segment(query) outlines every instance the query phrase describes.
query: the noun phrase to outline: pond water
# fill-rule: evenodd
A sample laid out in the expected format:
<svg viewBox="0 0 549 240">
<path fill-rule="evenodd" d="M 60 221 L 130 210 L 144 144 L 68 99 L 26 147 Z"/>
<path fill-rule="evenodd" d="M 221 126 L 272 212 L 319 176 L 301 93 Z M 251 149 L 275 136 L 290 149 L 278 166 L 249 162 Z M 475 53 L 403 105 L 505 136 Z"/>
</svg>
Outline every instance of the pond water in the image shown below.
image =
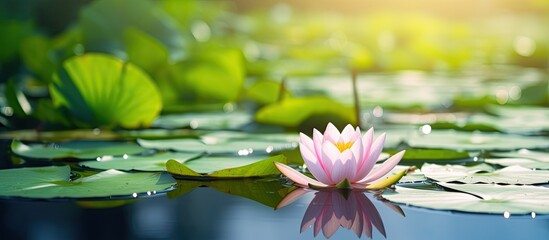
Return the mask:
<svg viewBox="0 0 549 240">
<path fill-rule="evenodd" d="M 315 194 L 309 193 L 287 206 L 276 210 L 248 199 L 219 192 L 211 188 L 201 187 L 179 197 L 171 199 L 163 195 L 147 197 L 119 207 L 102 209 L 81 207 L 75 201 L 36 201 L 0 200 L 0 209 L 2 215 L 0 229 L 2 239 L 186 239 L 314 239 L 314 226 L 300 233 L 303 218 Z M 539 215 L 533 218 L 529 215 L 513 216 L 506 218 L 502 215 L 486 214 L 472 214 L 457 212 L 428 210 L 428 209 L 399 205 L 405 217 L 375 198 L 371 192 L 359 194 L 369 199 L 379 214 L 386 234 L 386 238 L 376 227 L 372 227 L 372 239 L 545 239 L 549 234 L 549 217 Z M 330 239 L 357 239 L 353 231 L 340 227 Z M 365 213 L 372 219 L 375 214 L 369 207 Z M 322 230 L 315 239 L 325 239 Z M 368 239 L 365 231 L 361 238 Z"/>
</svg>

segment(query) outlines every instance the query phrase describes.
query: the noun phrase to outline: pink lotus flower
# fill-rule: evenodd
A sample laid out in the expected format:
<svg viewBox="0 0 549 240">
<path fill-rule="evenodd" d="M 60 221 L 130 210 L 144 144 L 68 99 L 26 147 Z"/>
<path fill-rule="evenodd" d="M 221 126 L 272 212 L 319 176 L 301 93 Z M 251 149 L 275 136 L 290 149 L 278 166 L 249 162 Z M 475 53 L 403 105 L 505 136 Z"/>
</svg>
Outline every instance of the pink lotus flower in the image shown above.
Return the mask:
<svg viewBox="0 0 549 240">
<path fill-rule="evenodd" d="M 384 133 L 373 142 L 374 131 L 372 127 L 362 136 L 359 128 L 353 129 L 352 125 L 347 125 L 341 133 L 338 130 L 333 124 L 329 123 L 323 135 L 318 130 L 314 129 L 312 139 L 300 132 L 300 151 L 307 167 L 316 180 L 308 177 L 302 174 L 290 167 L 281 163 L 275 163 L 277 168 L 286 176 L 297 184 L 302 186 L 333 187 L 346 183 L 353 188 L 366 188 L 388 173 L 399 163 L 405 152 L 401 151 L 391 157 L 380 166 L 374 169 L 375 164 L 380 155 L 386 137 Z"/>
</svg>

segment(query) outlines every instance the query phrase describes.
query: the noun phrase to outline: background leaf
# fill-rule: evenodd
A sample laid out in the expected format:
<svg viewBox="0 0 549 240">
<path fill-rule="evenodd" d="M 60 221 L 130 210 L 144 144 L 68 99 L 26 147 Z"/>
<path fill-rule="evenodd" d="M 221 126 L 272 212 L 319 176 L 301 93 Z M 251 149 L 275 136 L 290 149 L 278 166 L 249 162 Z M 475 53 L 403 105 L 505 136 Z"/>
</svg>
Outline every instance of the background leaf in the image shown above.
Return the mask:
<svg viewBox="0 0 549 240">
<path fill-rule="evenodd" d="M 118 125 L 127 128 L 134 128 L 148 126 L 160 112 L 162 105 L 160 94 L 151 80 L 144 72 L 130 63 L 124 63 L 120 60 L 104 54 L 84 54 L 86 55 L 71 58 L 65 61 L 62 68 L 54 75 L 54 80 L 50 86 L 53 101 L 57 106 L 65 108 L 81 125 L 90 127 L 103 126 L 113 127 Z"/>
<path fill-rule="evenodd" d="M 20 156 L 37 159 L 59 159 L 66 158 L 89 159 L 94 159 L 105 156 L 116 156 L 129 155 L 146 152 L 149 149 L 143 148 L 136 144 L 127 142 L 121 142 L 91 141 L 78 141 L 59 143 L 31 144 L 27 145 L 17 140 L 14 140 L 11 145 L 11 151 Z"/>
</svg>

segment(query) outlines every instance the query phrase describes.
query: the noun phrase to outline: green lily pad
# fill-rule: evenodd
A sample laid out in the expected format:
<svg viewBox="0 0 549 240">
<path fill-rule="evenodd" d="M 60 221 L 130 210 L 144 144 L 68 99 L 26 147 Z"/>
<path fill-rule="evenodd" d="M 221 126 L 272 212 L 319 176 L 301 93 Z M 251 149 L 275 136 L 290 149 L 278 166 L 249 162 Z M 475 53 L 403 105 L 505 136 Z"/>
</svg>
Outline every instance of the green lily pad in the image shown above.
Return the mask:
<svg viewBox="0 0 549 240">
<path fill-rule="evenodd" d="M 113 169 L 127 171 L 135 170 L 142 171 L 166 171 L 165 164 L 167 160 L 172 159 L 182 162 L 192 159 L 200 157 L 200 154 L 188 153 L 172 153 L 169 152 L 165 153 L 161 153 L 148 156 L 128 156 L 128 155 L 116 157 L 108 158 L 104 157 L 99 161 L 86 161 L 78 163 L 80 166 L 85 167 L 104 170 Z"/>
<path fill-rule="evenodd" d="M 54 75 L 50 90 L 54 104 L 70 113 L 74 120 L 74 124 L 80 127 L 96 127 L 101 126 L 108 127 L 121 126 L 127 128 L 136 128 L 150 125 L 159 113 L 162 107 L 160 94 L 152 80 L 142 70 L 130 63 L 125 63 L 118 59 L 108 55 L 95 53 L 73 57 L 63 62 L 63 67 Z"/>
<path fill-rule="evenodd" d="M 430 134 L 417 136 L 413 136 L 407 140 L 410 146 L 416 148 L 433 148 L 452 149 L 460 151 L 487 150 L 511 150 L 525 148 L 529 149 L 538 148 L 545 148 L 549 147 L 549 139 L 541 137 L 530 137 L 506 134 L 494 133 L 482 133 L 474 132 L 472 133 L 466 132 L 444 131 L 432 131 Z"/>
<path fill-rule="evenodd" d="M 202 135 L 202 139 L 207 142 L 213 141 L 216 142 L 221 142 L 245 140 L 255 140 L 265 142 L 276 142 L 295 143 L 299 143 L 300 139 L 299 134 L 293 133 L 253 133 L 233 131 L 212 131 L 214 132 L 209 132 Z"/>
<path fill-rule="evenodd" d="M 489 184 L 458 184 L 440 183 L 441 186 L 464 192 L 452 192 L 433 190 L 421 190 L 397 186 L 395 192 L 386 191 L 382 196 L 390 201 L 398 203 L 414 205 L 415 206 L 443 210 L 451 210 L 480 213 L 509 214 L 529 214 L 533 213 L 540 214 L 549 214 L 549 188 L 534 186 L 521 186 L 509 185 L 505 186 Z"/>
<path fill-rule="evenodd" d="M 212 129 L 216 130 L 223 129 L 239 129 L 253 120 L 250 114 L 242 112 L 214 112 L 212 113 L 192 113 L 172 115 L 163 115 L 154 120 L 152 127 L 155 127 L 168 129 L 181 128 L 204 129 Z"/>
<path fill-rule="evenodd" d="M 493 152 L 489 154 L 492 156 L 498 157 L 513 158 L 526 158 L 531 159 L 537 161 L 549 163 L 549 152 L 534 151 L 525 149 L 521 149 L 521 150 L 509 152 Z"/>
<path fill-rule="evenodd" d="M 175 180 L 165 173 L 126 173 L 114 170 L 109 170 L 75 180 L 70 182 L 70 168 L 67 166 L 42 167 L 0 170 L 0 196 L 9 197 L 44 198 L 87 198 L 121 196 L 136 196 L 140 193 L 146 193 L 150 195 L 159 191 L 163 191 L 175 184 Z"/>
<path fill-rule="evenodd" d="M 486 162 L 503 166 L 520 166 L 524 168 L 535 169 L 542 169 L 549 170 L 549 162 L 538 161 L 527 158 L 486 158 L 485 161 Z"/>
<path fill-rule="evenodd" d="M 191 178 L 213 179 L 218 178 L 237 178 L 260 177 L 270 176 L 280 174 L 277 168 L 275 167 L 274 162 L 286 163 L 286 158 L 282 155 L 271 157 L 258 161 L 257 158 L 241 157 L 240 158 L 234 157 L 233 158 L 225 157 L 215 158 L 217 157 L 208 157 L 182 163 L 174 160 L 169 160 L 166 164 L 168 172 L 176 176 Z"/>
<path fill-rule="evenodd" d="M 209 144 L 204 143 L 205 141 L 194 139 L 168 139 L 152 140 L 138 139 L 138 143 L 142 146 L 147 148 L 169 150 L 173 150 L 183 152 L 205 153 L 216 154 L 236 154 L 240 155 L 261 154 L 265 155 L 271 153 L 283 150 L 296 148 L 297 144 L 293 143 L 279 142 L 273 142 L 249 140 L 240 140 L 216 142 L 208 142 Z"/>
<path fill-rule="evenodd" d="M 522 115 L 499 117 L 487 115 L 478 115 L 478 114 L 470 117 L 468 120 L 471 124 L 484 125 L 492 126 L 496 129 L 502 132 L 511 133 L 537 133 L 543 131 L 549 131 L 549 121 L 546 120 L 549 116 Z M 523 123 L 528 122 L 528 125 Z"/>
<path fill-rule="evenodd" d="M 225 193 L 242 197 L 247 198 L 267 206 L 274 208 L 277 206 L 293 187 L 285 187 L 281 181 L 269 179 L 222 179 L 224 180 L 209 181 L 178 180 L 174 190 L 171 191 L 167 194 L 169 198 L 175 198 L 187 193 L 197 187 L 204 186 L 210 187 Z"/>
<path fill-rule="evenodd" d="M 305 97 L 303 98 L 291 98 L 275 103 L 268 105 L 260 109 L 256 114 L 256 121 L 261 123 L 277 125 L 288 127 L 296 127 L 312 116 L 319 115 L 329 115 L 337 118 L 343 120 L 348 123 L 356 123 L 356 117 L 354 113 L 354 108 L 342 104 L 329 98 L 323 97 Z"/>
<path fill-rule="evenodd" d="M 12 152 L 22 157 L 38 159 L 61 159 L 65 158 L 88 159 L 94 159 L 105 156 L 119 156 L 136 154 L 145 152 L 149 150 L 134 143 L 126 142 L 115 142 L 93 141 L 76 141 L 59 143 L 37 144 L 25 144 L 17 140 L 14 140 L 11 145 Z"/>
<path fill-rule="evenodd" d="M 459 165 L 448 165 L 424 164 L 421 170 L 426 177 L 440 182 L 451 182 L 474 183 L 489 183 L 512 184 L 532 184 L 549 183 L 549 171 L 539 170 L 536 171 L 518 166 L 512 166 L 497 170 L 486 164 L 482 164 L 471 167 L 467 167 Z"/>
<path fill-rule="evenodd" d="M 412 165 L 417 165 L 422 164 L 426 162 L 449 163 L 462 162 L 470 160 L 469 153 L 461 151 L 450 150 L 446 149 L 407 149 L 405 154 L 399 164 Z M 391 155 L 393 155 L 399 151 L 393 150 L 384 150 Z"/>
<path fill-rule="evenodd" d="M 73 140 L 111 140 L 118 139 L 119 136 L 110 130 L 90 129 L 60 130 L 62 131 L 38 131 L 33 129 L 31 130 L 21 130 L 9 131 L 0 133 L 0 139 L 6 140 L 13 139 L 17 139 L 23 141 L 44 141 L 57 142 Z"/>
</svg>

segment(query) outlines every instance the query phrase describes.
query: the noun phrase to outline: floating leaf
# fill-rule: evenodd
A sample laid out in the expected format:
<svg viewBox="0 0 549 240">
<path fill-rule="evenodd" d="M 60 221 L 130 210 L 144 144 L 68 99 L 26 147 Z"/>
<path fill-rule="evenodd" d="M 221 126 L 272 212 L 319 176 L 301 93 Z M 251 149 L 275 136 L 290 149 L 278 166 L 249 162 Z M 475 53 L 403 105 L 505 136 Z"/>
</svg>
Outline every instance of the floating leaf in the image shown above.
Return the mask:
<svg viewBox="0 0 549 240">
<path fill-rule="evenodd" d="M 486 164 L 482 164 L 471 167 L 467 167 L 458 165 L 448 165 L 444 166 L 433 164 L 424 164 L 421 170 L 426 177 L 440 182 L 451 182 L 474 183 L 489 183 L 512 184 L 537 184 L 549 182 L 549 171 L 540 170 L 536 171 L 518 166 L 507 167 L 499 170 L 495 170 L 490 166 Z"/>
<path fill-rule="evenodd" d="M 312 116 L 316 115 L 331 116 L 330 118 L 336 118 L 347 123 L 355 123 L 356 121 L 353 108 L 342 104 L 326 97 L 305 97 L 303 98 L 294 98 L 286 99 L 281 102 L 274 103 L 261 108 L 256 114 L 256 121 L 263 123 L 283 126 L 288 127 L 296 127 Z"/>
<path fill-rule="evenodd" d="M 25 144 L 17 140 L 14 140 L 11 145 L 11 150 L 16 154 L 27 158 L 44 159 L 59 159 L 66 158 L 89 159 L 94 159 L 105 156 L 118 156 L 135 154 L 144 152 L 149 150 L 134 143 L 124 142 L 83 141 L 78 141 L 58 143 L 36 144 Z"/>
<path fill-rule="evenodd" d="M 286 163 L 286 158 L 282 155 L 272 157 L 258 161 L 256 159 L 247 157 L 233 158 L 226 157 L 216 158 L 215 157 L 209 158 L 208 157 L 183 163 L 173 160 L 169 160 L 166 164 L 168 172 L 177 176 L 195 178 L 237 178 L 258 177 L 262 177 L 280 174 L 277 168 L 275 167 L 274 162 L 279 162 Z M 234 166 L 226 168 L 222 164 Z M 219 169 L 212 172 L 209 172 L 214 169 Z M 246 165 L 242 164 L 247 161 Z M 190 169 L 192 168 L 196 168 L 196 170 Z"/>
<path fill-rule="evenodd" d="M 418 165 L 427 162 L 447 163 L 468 161 L 470 158 L 469 153 L 461 151 L 450 150 L 444 149 L 407 149 L 405 154 L 399 164 L 414 165 Z M 386 150 L 391 156 L 399 151 L 393 150 Z"/>
<path fill-rule="evenodd" d="M 549 139 L 540 137 L 528 137 L 515 135 L 494 133 L 479 133 L 475 132 L 471 133 L 467 132 L 443 131 L 432 131 L 430 134 L 412 137 L 407 140 L 409 145 L 413 147 L 434 148 L 452 149 L 461 151 L 484 150 L 511 150 L 523 148 L 545 148 L 549 147 Z"/>
<path fill-rule="evenodd" d="M 252 121 L 251 115 L 243 112 L 215 112 L 209 113 L 192 113 L 172 115 L 163 115 L 154 120 L 152 126 L 154 127 L 170 129 L 179 128 L 206 129 L 212 129 L 216 130 L 223 129 L 240 129 L 245 125 Z"/>
<path fill-rule="evenodd" d="M 175 180 L 167 174 L 157 173 L 126 173 L 114 170 L 104 171 L 91 176 L 81 178 L 73 181 L 69 181 L 70 175 L 70 168 L 67 166 L 56 167 L 51 167 L 24 168 L 16 169 L 0 170 L 0 196 L 9 197 L 48 198 L 89 198 L 100 197 L 123 196 L 129 197 L 133 194 L 142 193 L 153 193 L 164 190 L 175 184 Z"/>
<path fill-rule="evenodd" d="M 173 159 L 182 162 L 186 161 L 191 159 L 200 157 L 200 154 L 188 153 L 171 153 L 167 152 L 148 156 L 128 156 L 128 155 L 116 157 L 108 158 L 102 158 L 101 161 L 86 161 L 78 163 L 80 166 L 85 167 L 104 170 L 113 169 L 127 171 L 135 170 L 142 171 L 166 171 L 165 164 L 167 160 Z"/>
<path fill-rule="evenodd" d="M 428 208 L 443 210 L 453 210 L 469 212 L 503 214 L 507 213 L 512 214 L 530 214 L 534 212 L 538 214 L 549 214 L 549 188 L 533 186 L 522 186 L 508 185 L 504 186 L 489 184 L 458 184 L 440 183 L 440 185 L 449 188 L 467 193 L 432 190 L 421 190 L 397 186 L 395 192 L 390 192 L 386 191 L 382 196 L 390 201 L 405 204 Z"/>
<path fill-rule="evenodd" d="M 474 115 L 468 118 L 468 122 L 480 125 L 488 125 L 502 132 L 511 133 L 537 133 L 543 131 L 549 131 L 549 122 L 545 119 L 549 118 L 549 116 L 521 115 L 512 116 L 498 117 L 487 115 Z M 528 122 L 528 124 L 524 124 L 524 122 Z"/>
<path fill-rule="evenodd" d="M 179 151 L 184 152 L 219 154 L 236 154 L 240 155 L 259 154 L 267 154 L 287 149 L 292 149 L 297 147 L 295 143 L 258 141 L 254 140 L 240 140 L 217 142 L 212 142 L 208 144 L 196 139 L 170 139 L 152 140 L 138 139 L 138 143 L 142 146 L 147 148 Z"/>
<path fill-rule="evenodd" d="M 74 57 L 65 61 L 62 68 L 55 74 L 50 89 L 55 106 L 66 108 L 77 121 L 77 125 L 92 127 L 102 126 L 111 127 L 118 125 L 127 128 L 136 128 L 150 125 L 159 113 L 162 106 L 160 94 L 151 79 L 140 69 L 130 63 L 125 63 L 111 56 L 103 54 L 87 54 L 80 56 Z"/>
<path fill-rule="evenodd" d="M 485 161 L 492 164 L 496 164 L 504 166 L 513 166 L 517 165 L 523 167 L 523 168 L 536 169 L 549 169 L 549 162 L 539 161 L 534 160 L 527 158 L 486 158 Z"/>
<path fill-rule="evenodd" d="M 287 194 L 291 187 L 285 187 L 281 181 L 269 179 L 222 179 L 224 180 L 208 181 L 178 180 L 178 183 L 172 191 L 168 192 L 168 198 L 176 198 L 200 186 L 207 186 L 228 194 L 244 197 L 270 207 L 275 208 L 279 203 Z"/>
<path fill-rule="evenodd" d="M 549 152 L 534 151 L 525 149 L 521 149 L 521 150 L 510 152 L 493 152 L 489 154 L 492 156 L 498 157 L 515 158 L 526 158 L 538 161 L 543 162 L 549 163 Z"/>
<path fill-rule="evenodd" d="M 27 130 L 19 130 L 4 132 L 0 133 L 0 139 L 7 140 L 13 139 L 17 139 L 23 141 L 42 141 L 57 142 L 75 140 L 112 140 L 117 139 L 120 137 L 113 132 L 109 130 L 91 129 L 76 129 L 72 130 L 50 131 L 39 131 L 32 129 Z"/>
</svg>

